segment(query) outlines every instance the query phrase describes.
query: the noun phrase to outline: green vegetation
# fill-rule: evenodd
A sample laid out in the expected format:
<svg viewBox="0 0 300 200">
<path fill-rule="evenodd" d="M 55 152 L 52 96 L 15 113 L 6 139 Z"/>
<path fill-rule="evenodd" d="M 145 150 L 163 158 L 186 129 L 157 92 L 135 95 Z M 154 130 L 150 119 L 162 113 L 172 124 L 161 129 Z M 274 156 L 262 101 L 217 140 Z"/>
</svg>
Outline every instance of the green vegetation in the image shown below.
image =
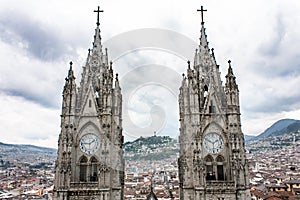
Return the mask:
<svg viewBox="0 0 300 200">
<path fill-rule="evenodd" d="M 125 159 L 128 160 L 161 160 L 175 156 L 178 152 L 177 141 L 173 139 L 168 136 L 154 136 L 150 137 L 141 137 L 134 141 L 125 143 L 124 147 L 125 155 Z"/>
</svg>

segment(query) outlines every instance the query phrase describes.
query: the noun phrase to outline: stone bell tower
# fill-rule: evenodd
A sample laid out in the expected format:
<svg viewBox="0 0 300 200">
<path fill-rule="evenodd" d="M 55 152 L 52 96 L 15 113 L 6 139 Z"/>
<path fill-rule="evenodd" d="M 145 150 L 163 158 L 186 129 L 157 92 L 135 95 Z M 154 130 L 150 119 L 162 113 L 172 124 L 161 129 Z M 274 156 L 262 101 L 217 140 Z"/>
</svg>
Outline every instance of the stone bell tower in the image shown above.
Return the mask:
<svg viewBox="0 0 300 200">
<path fill-rule="evenodd" d="M 192 69 L 189 61 L 186 75 L 183 74 L 183 78 L 179 96 L 180 126 L 180 134 L 179 138 L 180 148 L 180 156 L 178 160 L 179 165 L 180 187 L 180 200 L 205 200 L 209 199 L 216 200 L 246 200 L 250 199 L 250 195 L 248 175 L 248 165 L 245 152 L 244 136 L 241 129 L 239 95 L 239 91 L 230 61 L 228 63 L 228 69 L 225 86 L 222 85 L 219 67 L 215 59 L 214 50 L 209 48 L 203 20 L 203 12 L 205 11 L 201 5 L 202 20 L 201 27 L 200 45 L 196 50 Z"/>
<path fill-rule="evenodd" d="M 78 199 L 119 200 L 123 200 L 124 176 L 123 142 L 122 127 L 122 98 L 121 89 L 119 84 L 118 75 L 114 78 L 112 63 L 108 61 L 108 54 L 107 49 L 103 52 L 100 33 L 99 13 L 103 12 L 98 6 L 97 15 L 97 25 L 94 38 L 93 47 L 89 51 L 85 65 L 82 73 L 79 88 L 76 84 L 71 62 L 70 67 L 63 91 L 63 97 L 61 119 L 61 130 L 58 141 L 58 155 L 55 168 L 54 199 Z"/>
</svg>

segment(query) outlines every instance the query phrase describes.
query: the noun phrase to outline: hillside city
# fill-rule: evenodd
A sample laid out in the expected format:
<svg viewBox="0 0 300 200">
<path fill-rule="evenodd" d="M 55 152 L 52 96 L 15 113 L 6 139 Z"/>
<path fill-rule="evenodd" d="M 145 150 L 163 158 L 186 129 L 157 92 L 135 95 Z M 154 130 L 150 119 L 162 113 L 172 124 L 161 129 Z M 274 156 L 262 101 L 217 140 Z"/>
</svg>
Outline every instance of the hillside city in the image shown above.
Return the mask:
<svg viewBox="0 0 300 200">
<path fill-rule="evenodd" d="M 251 190 L 251 196 L 253 200 L 271 200 L 284 199 L 291 200 L 300 199 L 300 128 L 299 130 L 283 134 L 275 134 L 260 138 L 253 138 L 246 142 L 246 148 L 249 165 L 249 174 Z M 133 142 L 129 142 L 125 143 L 124 148 L 126 164 L 125 169 L 125 187 L 124 191 L 125 199 L 138 200 L 146 199 L 152 189 L 158 199 L 163 200 L 179 199 L 179 182 L 177 161 L 179 148 L 176 140 L 166 136 L 153 136 L 146 138 L 139 138 Z M 0 199 L 52 199 L 53 195 L 54 167 L 57 154 L 55 149 L 45 149 L 32 146 L 27 146 L 9 145 L 0 143 Z"/>
</svg>

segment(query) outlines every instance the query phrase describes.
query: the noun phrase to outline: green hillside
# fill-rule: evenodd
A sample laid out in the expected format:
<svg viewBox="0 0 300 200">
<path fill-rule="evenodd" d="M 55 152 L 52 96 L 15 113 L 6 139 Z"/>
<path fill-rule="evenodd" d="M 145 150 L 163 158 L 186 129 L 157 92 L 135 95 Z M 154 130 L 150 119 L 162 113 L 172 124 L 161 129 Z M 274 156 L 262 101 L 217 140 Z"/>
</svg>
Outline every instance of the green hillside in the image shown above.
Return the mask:
<svg viewBox="0 0 300 200">
<path fill-rule="evenodd" d="M 177 140 L 171 138 L 168 136 L 153 136 L 151 137 L 141 137 L 136 140 L 132 142 L 126 142 L 124 146 L 125 158 L 125 160 L 161 160 L 172 157 L 177 156 L 178 150 Z"/>
</svg>

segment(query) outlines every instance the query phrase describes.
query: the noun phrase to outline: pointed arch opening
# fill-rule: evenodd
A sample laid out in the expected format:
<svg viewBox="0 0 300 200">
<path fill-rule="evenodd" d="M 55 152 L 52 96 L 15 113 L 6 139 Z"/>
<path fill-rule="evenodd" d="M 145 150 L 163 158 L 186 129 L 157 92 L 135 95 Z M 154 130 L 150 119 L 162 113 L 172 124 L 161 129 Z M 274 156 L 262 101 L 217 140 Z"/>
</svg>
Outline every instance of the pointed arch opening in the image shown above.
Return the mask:
<svg viewBox="0 0 300 200">
<path fill-rule="evenodd" d="M 80 168 L 79 175 L 79 180 L 82 182 L 86 182 L 87 180 L 87 171 L 88 159 L 84 156 L 82 156 L 80 160 L 80 165 L 79 170 Z"/>
<path fill-rule="evenodd" d="M 224 167 L 224 158 L 220 155 L 216 158 L 217 166 L 217 180 L 225 181 L 223 180 L 225 180 Z"/>
<path fill-rule="evenodd" d="M 91 172 L 90 177 L 90 181 L 93 182 L 97 182 L 98 180 L 98 160 L 94 157 L 92 157 L 90 161 L 91 165 L 90 166 L 90 174 Z"/>
<path fill-rule="evenodd" d="M 205 160 L 206 170 L 206 179 L 207 181 L 211 181 L 216 180 L 216 178 L 213 167 L 213 162 L 214 160 L 212 156 L 208 155 L 209 156 L 206 156 L 204 160 Z"/>
</svg>

